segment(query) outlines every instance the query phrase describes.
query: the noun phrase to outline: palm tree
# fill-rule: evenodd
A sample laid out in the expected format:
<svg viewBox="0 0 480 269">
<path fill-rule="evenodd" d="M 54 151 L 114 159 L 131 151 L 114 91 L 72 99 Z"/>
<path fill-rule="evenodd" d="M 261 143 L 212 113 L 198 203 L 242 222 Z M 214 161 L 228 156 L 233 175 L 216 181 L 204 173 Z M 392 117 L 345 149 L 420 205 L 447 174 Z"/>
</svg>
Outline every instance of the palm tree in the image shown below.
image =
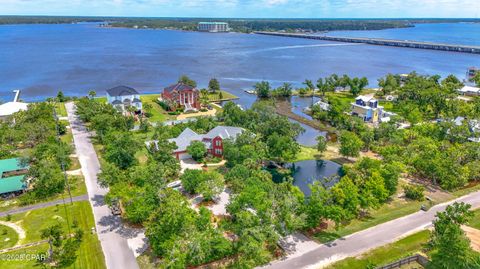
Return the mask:
<svg viewBox="0 0 480 269">
<path fill-rule="evenodd" d="M 96 98 L 96 92 L 94 90 L 90 90 L 88 94 L 88 95 L 92 100 L 95 96 Z"/>
</svg>

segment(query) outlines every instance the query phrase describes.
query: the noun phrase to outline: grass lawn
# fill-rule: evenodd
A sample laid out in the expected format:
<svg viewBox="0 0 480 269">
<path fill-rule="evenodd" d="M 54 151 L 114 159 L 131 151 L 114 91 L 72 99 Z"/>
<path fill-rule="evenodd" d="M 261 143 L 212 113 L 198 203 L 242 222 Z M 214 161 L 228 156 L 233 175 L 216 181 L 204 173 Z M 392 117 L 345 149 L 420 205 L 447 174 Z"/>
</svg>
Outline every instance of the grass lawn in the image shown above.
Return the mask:
<svg viewBox="0 0 480 269">
<path fill-rule="evenodd" d="M 73 175 L 68 176 L 70 185 L 70 189 L 73 197 L 83 195 L 87 193 L 86 186 L 84 183 L 84 177 L 79 175 Z M 0 200 L 0 212 L 2 212 L 10 210 L 24 206 L 27 206 L 24 204 L 22 204 L 22 196 L 20 196 L 15 198 L 6 200 Z M 45 202 L 58 200 L 62 199 L 62 194 L 58 194 L 43 200 L 38 200 L 34 203 L 41 203 Z M 68 192 L 66 188 L 63 194 L 66 200 L 68 198 Z"/>
<path fill-rule="evenodd" d="M 101 103 L 106 103 L 107 102 L 107 98 L 105 96 L 103 97 L 96 97 L 95 100 Z"/>
<path fill-rule="evenodd" d="M 479 229 L 480 229 L 480 208 L 479 210 L 475 210 L 474 212 L 474 216 L 470 221 L 468 225 L 474 228 Z"/>
<path fill-rule="evenodd" d="M 295 162 L 307 160 L 311 160 L 322 159 L 322 157 L 318 151 L 315 148 L 302 146 L 300 147 L 300 151 L 297 155 L 295 160 L 293 161 Z"/>
<path fill-rule="evenodd" d="M 55 104 L 55 109 L 58 117 L 65 117 L 67 116 L 67 112 L 65 106 L 65 104 L 63 103 L 58 102 L 56 103 Z"/>
<path fill-rule="evenodd" d="M 175 119 L 175 116 L 169 115 L 156 101 L 160 95 L 158 94 L 150 94 L 148 95 L 144 95 L 140 96 L 140 98 L 143 104 L 149 104 L 152 106 L 151 117 L 149 117 L 150 122 L 162 122 L 168 120 Z"/>
<path fill-rule="evenodd" d="M 354 219 L 348 224 L 341 227 L 337 230 L 333 228 L 329 228 L 314 235 L 314 238 L 323 243 L 329 242 L 341 237 L 357 232 L 400 217 L 414 213 L 420 210 L 420 206 L 426 202 L 406 200 L 398 198 L 395 199 L 390 202 L 383 205 L 379 208 L 375 210 L 372 210 L 370 216 L 362 219 Z M 392 196 L 396 197 L 396 195 Z"/>
<path fill-rule="evenodd" d="M 97 235 L 91 233 L 91 228 L 95 226 L 91 207 L 88 201 L 74 202 L 72 205 L 68 204 L 67 209 L 70 225 L 73 226 L 74 220 L 77 224 L 84 232 L 84 236 L 78 253 L 78 257 L 75 264 L 75 268 L 105 268 L 103 253 Z M 68 230 L 66 218 L 65 209 L 63 205 L 58 205 L 41 209 L 38 209 L 23 213 L 12 215 L 11 222 L 18 222 L 26 232 L 26 236 L 24 243 L 40 241 L 41 230 L 56 224 L 60 224 L 66 233 Z M 19 261 L 20 264 L 5 262 L 0 260 L 0 268 L 31 268 L 26 261 Z M 24 253 L 31 253 L 32 249 L 29 248 L 21 250 Z M 5 217 L 1 219 L 6 221 Z"/>
<path fill-rule="evenodd" d="M 415 254 L 423 249 L 424 244 L 429 241 L 430 231 L 425 230 L 411 235 L 391 244 L 381 247 L 372 250 L 357 258 L 347 258 L 333 264 L 326 268 L 333 269 L 363 269 L 370 265 L 381 266 Z"/>
<path fill-rule="evenodd" d="M 238 97 L 226 91 L 223 91 L 222 89 L 222 96 L 221 100 L 219 97 L 219 93 L 209 93 L 208 96 L 209 101 L 212 102 L 224 101 L 229 100 L 238 99 Z"/>
<path fill-rule="evenodd" d="M 7 226 L 3 225 L 0 224 L 0 249 L 3 249 L 15 246 L 19 239 L 17 232 L 13 229 Z"/>
</svg>

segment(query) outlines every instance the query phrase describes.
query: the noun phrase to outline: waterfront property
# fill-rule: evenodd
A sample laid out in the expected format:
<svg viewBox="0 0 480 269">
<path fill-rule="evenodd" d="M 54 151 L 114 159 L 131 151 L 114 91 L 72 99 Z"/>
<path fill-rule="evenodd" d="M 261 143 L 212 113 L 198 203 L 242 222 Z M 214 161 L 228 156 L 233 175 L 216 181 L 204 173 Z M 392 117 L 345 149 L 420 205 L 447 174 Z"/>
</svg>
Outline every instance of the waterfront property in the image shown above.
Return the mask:
<svg viewBox="0 0 480 269">
<path fill-rule="evenodd" d="M 467 141 L 480 143 L 480 120 L 472 119 L 467 119 L 464 117 L 459 117 L 461 116 L 454 118 L 453 122 L 456 126 L 460 126 L 464 124 L 465 120 L 467 125 L 470 132 L 471 132 L 472 136 L 467 139 L 469 140 Z"/>
<path fill-rule="evenodd" d="M 13 158 L 9 159 L 0 160 L 0 195 L 22 192 L 27 188 L 27 184 L 25 180 L 25 176 L 28 171 L 28 166 L 22 162 L 20 158 Z"/>
<path fill-rule="evenodd" d="M 24 103 L 19 101 L 20 92 L 19 90 L 15 90 L 15 96 L 13 101 L 11 102 L 3 103 L 5 104 L 0 105 L 0 120 L 4 119 L 8 117 L 17 112 L 27 110 L 28 108 L 28 103 Z"/>
<path fill-rule="evenodd" d="M 107 102 L 111 104 L 120 111 L 126 112 L 129 107 L 134 107 L 137 113 L 142 110 L 142 103 L 140 99 L 140 95 L 138 91 L 133 88 L 125 86 L 118 86 L 107 90 Z"/>
<path fill-rule="evenodd" d="M 462 88 L 457 90 L 460 95 L 469 96 L 480 96 L 480 89 L 479 87 L 467 86 L 467 85 L 463 87 Z"/>
<path fill-rule="evenodd" d="M 473 82 L 473 80 L 475 76 L 479 71 L 480 73 L 480 69 L 479 69 L 475 67 L 469 67 L 467 70 L 466 75 L 466 79 L 465 77 L 466 81 L 464 82 Z"/>
<path fill-rule="evenodd" d="M 194 110 L 192 111 L 200 110 L 201 106 L 199 98 L 199 91 L 194 87 L 187 85 L 183 83 L 176 83 L 165 88 L 161 96 L 161 101 L 165 103 L 170 109 L 170 110 L 174 111 L 180 108 L 185 111 Z"/>
<path fill-rule="evenodd" d="M 180 160 L 187 159 L 191 158 L 187 151 L 187 147 L 194 141 L 200 141 L 205 144 L 208 153 L 216 157 L 223 157 L 223 144 L 224 140 L 229 139 L 233 140 L 245 130 L 243 128 L 227 126 L 218 126 L 204 134 L 198 134 L 189 128 L 186 128 L 179 136 L 175 138 L 169 139 L 169 142 L 176 144 L 177 148 L 173 152 L 175 157 Z M 150 147 L 152 143 L 156 146 L 158 145 L 158 141 L 149 141 L 145 143 Z"/>
<path fill-rule="evenodd" d="M 351 114 L 358 117 L 362 118 L 366 122 L 372 122 L 374 123 L 379 122 L 383 114 L 383 107 L 378 105 L 378 101 L 371 95 L 361 95 L 356 98 L 354 103 L 351 103 L 352 107 Z"/>
<path fill-rule="evenodd" d="M 199 22 L 198 25 L 198 29 L 199 31 L 210 32 L 227 32 L 229 31 L 229 27 L 228 23 L 224 22 Z"/>
</svg>

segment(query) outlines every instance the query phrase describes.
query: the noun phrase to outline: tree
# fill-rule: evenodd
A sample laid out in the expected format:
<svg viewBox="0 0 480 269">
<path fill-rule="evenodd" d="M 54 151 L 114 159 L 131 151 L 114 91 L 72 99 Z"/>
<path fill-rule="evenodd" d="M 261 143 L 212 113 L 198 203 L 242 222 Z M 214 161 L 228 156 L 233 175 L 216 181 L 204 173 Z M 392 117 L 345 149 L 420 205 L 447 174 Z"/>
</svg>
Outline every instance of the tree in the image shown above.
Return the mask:
<svg viewBox="0 0 480 269">
<path fill-rule="evenodd" d="M 60 91 L 57 93 L 57 97 L 56 98 L 58 102 L 62 102 L 62 103 L 66 101 L 67 99 L 62 91 Z"/>
<path fill-rule="evenodd" d="M 324 81 L 322 78 L 319 78 L 317 81 L 316 86 L 318 89 L 322 94 L 322 96 L 325 96 L 325 93 L 330 90 L 329 85 L 326 77 Z"/>
<path fill-rule="evenodd" d="M 474 76 L 473 79 L 474 82 L 476 83 L 477 87 L 480 87 L 480 71 L 477 71 Z"/>
<path fill-rule="evenodd" d="M 398 86 L 399 88 L 399 82 L 396 76 L 392 75 L 393 74 L 388 74 L 386 77 L 378 79 L 378 85 L 380 86 L 383 97 L 384 96 L 391 93 L 397 89 Z"/>
<path fill-rule="evenodd" d="M 264 81 L 260 82 L 259 82 L 254 85 L 254 88 L 259 98 L 268 98 L 270 95 L 271 87 L 269 83 L 270 82 Z"/>
<path fill-rule="evenodd" d="M 290 97 L 292 94 L 292 85 L 289 83 L 284 83 L 278 90 L 278 91 L 282 97 Z"/>
<path fill-rule="evenodd" d="M 90 90 L 88 94 L 88 96 L 92 99 L 96 97 L 96 92 L 94 90 Z"/>
<path fill-rule="evenodd" d="M 322 154 L 327 150 L 327 141 L 325 137 L 320 135 L 316 138 L 317 142 L 317 147 L 316 145 L 317 151 L 319 151 L 321 155 Z"/>
<path fill-rule="evenodd" d="M 312 81 L 307 79 L 302 83 L 307 87 L 308 91 L 309 89 L 312 93 L 313 95 L 314 93 L 315 87 Z"/>
<path fill-rule="evenodd" d="M 216 78 L 212 78 L 209 82 L 208 89 L 211 93 L 216 93 L 220 91 L 220 85 L 217 79 Z"/>
<path fill-rule="evenodd" d="M 65 188 L 65 180 L 63 176 L 62 172 L 59 166 L 55 161 L 50 158 L 46 158 L 41 160 L 37 163 L 31 166 L 29 170 L 29 174 L 32 178 L 33 186 L 33 195 L 37 198 L 41 199 L 49 197 L 55 194 L 63 192 Z"/>
<path fill-rule="evenodd" d="M 39 236 L 43 239 L 48 240 L 49 246 L 49 260 L 54 259 L 54 247 L 58 247 L 61 246 L 61 238 L 62 232 L 60 224 L 56 224 L 56 225 L 51 226 L 41 230 L 41 235 Z"/>
<path fill-rule="evenodd" d="M 187 145 L 187 150 L 188 154 L 190 154 L 195 161 L 200 161 L 207 154 L 207 150 L 205 145 L 203 142 L 199 141 L 193 141 L 188 147 Z"/>
<path fill-rule="evenodd" d="M 201 170 L 187 169 L 186 169 L 180 178 L 181 180 L 183 189 L 193 195 L 196 191 L 201 182 L 204 181 L 204 174 Z"/>
<path fill-rule="evenodd" d="M 358 157 L 360 151 L 363 146 L 363 142 L 362 141 L 355 133 L 347 131 L 343 131 L 340 137 L 340 154 L 347 157 Z"/>
<path fill-rule="evenodd" d="M 145 114 L 147 117 L 151 117 L 152 115 L 152 111 L 153 107 L 151 103 L 144 103 L 142 106 L 142 107 L 145 112 Z"/>
<path fill-rule="evenodd" d="M 200 92 L 200 102 L 203 107 L 204 107 L 208 106 L 209 102 L 209 93 L 207 89 L 201 89 Z"/>
<path fill-rule="evenodd" d="M 204 176 L 205 180 L 199 183 L 199 184 L 196 190 L 199 194 L 200 193 L 205 201 L 210 201 L 217 197 L 223 190 L 224 188 L 224 180 L 221 174 L 217 173 L 219 172 L 211 171 L 213 172 L 207 172 Z"/>
<path fill-rule="evenodd" d="M 197 88 L 197 83 L 195 81 L 191 79 L 186 75 L 182 75 L 179 79 L 178 82 L 195 88 L 196 86 Z"/>
<path fill-rule="evenodd" d="M 360 78 L 356 77 L 352 79 L 347 80 L 349 81 L 347 82 L 350 87 L 350 91 L 354 96 L 358 96 L 361 92 L 368 84 L 368 79 L 365 77 Z"/>
<path fill-rule="evenodd" d="M 110 162 L 116 165 L 122 169 L 126 169 L 134 165 L 137 161 L 135 154 L 138 149 L 138 141 L 134 140 L 131 134 L 127 132 L 113 132 L 108 134 L 105 143 L 105 159 Z"/>
<path fill-rule="evenodd" d="M 455 202 L 454 204 L 448 206 L 444 212 L 438 212 L 434 221 L 434 230 L 431 239 L 431 244 L 434 250 L 431 255 L 431 261 L 428 265 L 428 268 L 443 269 L 457 268 L 459 269 L 480 268 L 480 258 L 479 254 L 472 250 L 470 246 L 470 240 L 466 237 L 464 232 L 461 228 L 461 225 L 466 224 L 473 215 L 473 211 L 470 211 L 471 205 L 468 204 Z"/>
</svg>

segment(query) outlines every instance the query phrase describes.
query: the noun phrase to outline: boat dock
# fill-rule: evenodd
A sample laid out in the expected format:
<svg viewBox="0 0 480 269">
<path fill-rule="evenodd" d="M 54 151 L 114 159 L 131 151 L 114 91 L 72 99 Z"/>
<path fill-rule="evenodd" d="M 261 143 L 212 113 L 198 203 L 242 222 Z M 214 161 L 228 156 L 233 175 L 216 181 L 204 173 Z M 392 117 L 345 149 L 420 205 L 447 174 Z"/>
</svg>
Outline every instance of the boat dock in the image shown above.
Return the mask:
<svg viewBox="0 0 480 269">
<path fill-rule="evenodd" d="M 410 48 L 435 50 L 457 52 L 465 53 L 480 54 L 480 46 L 460 45 L 450 44 L 446 44 L 427 42 L 416 41 L 373 38 L 340 37 L 321 35 L 314 35 L 291 33 L 267 32 L 255 32 L 255 34 L 278 36 L 309 39 L 329 41 L 352 43 L 359 43 L 373 45 L 389 46 Z"/>
</svg>

